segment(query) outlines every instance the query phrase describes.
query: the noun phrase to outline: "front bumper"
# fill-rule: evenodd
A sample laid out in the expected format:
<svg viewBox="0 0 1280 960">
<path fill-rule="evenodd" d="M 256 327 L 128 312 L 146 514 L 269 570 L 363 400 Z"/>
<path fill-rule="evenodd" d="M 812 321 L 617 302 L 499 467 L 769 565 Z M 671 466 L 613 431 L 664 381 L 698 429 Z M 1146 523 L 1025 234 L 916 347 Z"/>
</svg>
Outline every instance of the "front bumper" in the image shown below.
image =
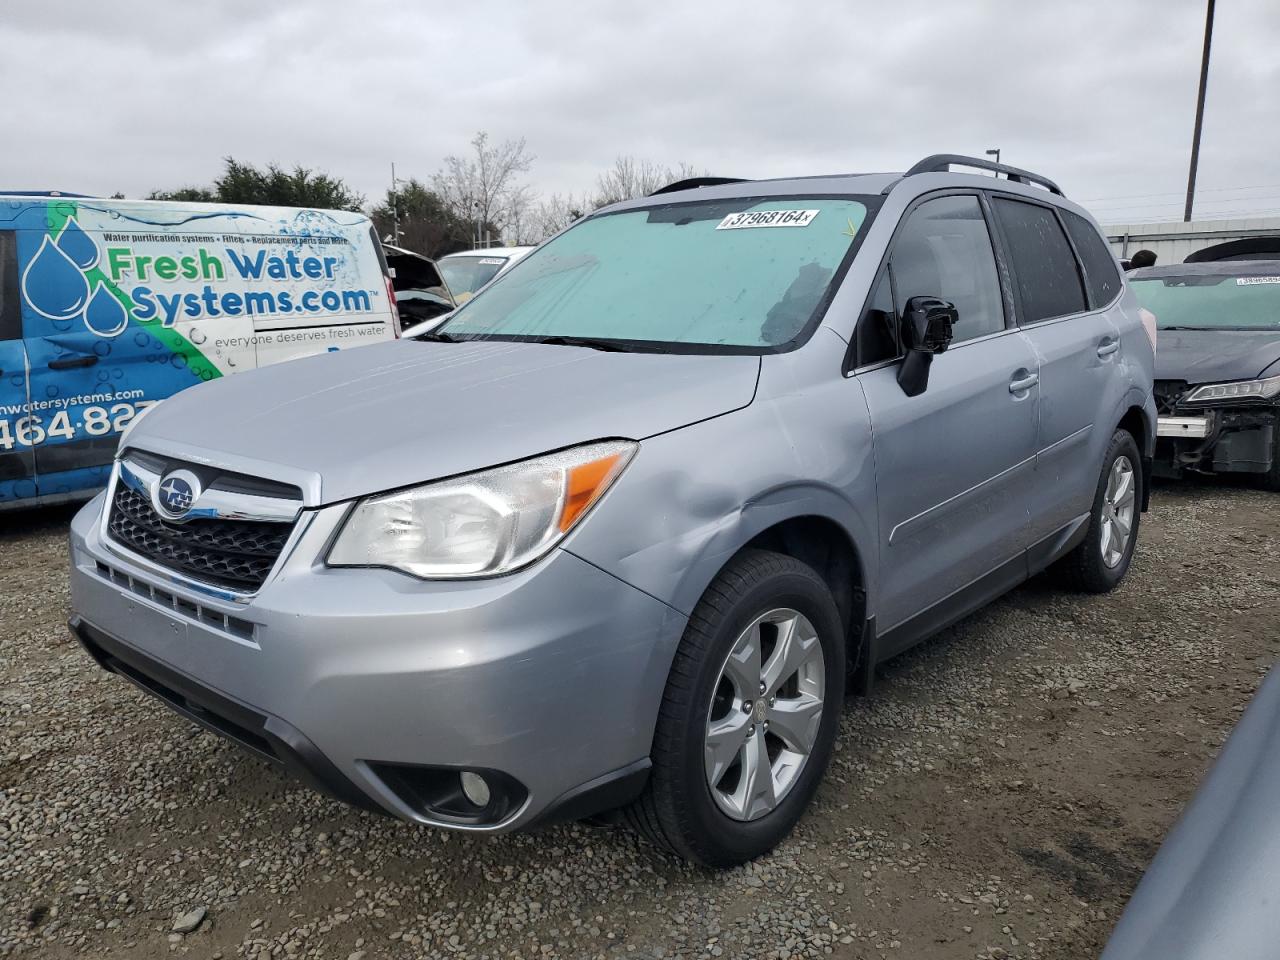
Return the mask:
<svg viewBox="0 0 1280 960">
<path fill-rule="evenodd" d="M 589 814 L 592 794 L 617 803 L 643 781 L 660 697 L 685 620 L 676 610 L 560 549 L 526 571 L 489 580 L 431 584 L 386 570 L 329 569 L 315 561 L 341 517 L 341 507 L 314 511 L 267 583 L 251 598 L 221 598 L 185 586 L 115 549 L 101 536 L 101 496 L 80 511 L 71 528 L 73 628 L 94 657 L 197 722 L 250 748 L 335 796 L 409 820 L 456 827 L 461 824 L 433 816 L 377 771 L 393 765 L 494 770 L 515 779 L 527 792 L 519 805 L 498 822 L 461 825 L 463 829 L 510 830 L 553 816 L 561 808 Z"/>
</svg>

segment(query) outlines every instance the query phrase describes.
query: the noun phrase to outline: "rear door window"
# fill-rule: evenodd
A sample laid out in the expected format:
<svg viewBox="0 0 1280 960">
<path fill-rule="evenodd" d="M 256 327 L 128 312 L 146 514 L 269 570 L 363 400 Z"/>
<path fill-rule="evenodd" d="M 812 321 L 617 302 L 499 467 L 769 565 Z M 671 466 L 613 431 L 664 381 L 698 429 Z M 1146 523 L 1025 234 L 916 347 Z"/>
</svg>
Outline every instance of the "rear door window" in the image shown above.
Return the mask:
<svg viewBox="0 0 1280 960">
<path fill-rule="evenodd" d="M 1014 274 L 1020 304 L 1019 323 L 1026 325 L 1082 312 L 1087 309 L 1085 295 L 1078 266 L 1069 243 L 1052 208 L 997 196 L 993 202 L 997 218 L 1003 230 Z"/>
<path fill-rule="evenodd" d="M 1118 266 L 1112 253 L 1094 226 L 1080 215 L 1061 209 L 1061 216 L 1084 268 L 1091 307 L 1096 308 L 1110 303 L 1119 293 L 1121 284 Z"/>
</svg>

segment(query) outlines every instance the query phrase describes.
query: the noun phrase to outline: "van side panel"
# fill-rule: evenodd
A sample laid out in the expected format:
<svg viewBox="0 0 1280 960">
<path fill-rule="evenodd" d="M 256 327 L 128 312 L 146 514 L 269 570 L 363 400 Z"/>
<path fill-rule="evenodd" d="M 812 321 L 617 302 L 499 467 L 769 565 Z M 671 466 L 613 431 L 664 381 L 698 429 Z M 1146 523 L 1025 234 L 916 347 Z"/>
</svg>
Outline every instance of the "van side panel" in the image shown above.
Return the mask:
<svg viewBox="0 0 1280 960">
<path fill-rule="evenodd" d="M 0 200 L 0 228 L 16 227 L 18 288 L 24 349 L 31 372 L 28 397 L 9 425 L 14 442 L 34 452 L 34 477 L 23 478 L 25 495 L 45 497 L 91 490 L 104 484 L 120 431 L 146 407 L 192 385 L 267 363 L 394 338 L 394 313 L 366 217 L 355 213 L 277 208 L 60 198 Z"/>
<path fill-rule="evenodd" d="M 0 226 L 0 510 L 9 504 L 35 496 L 34 450 L 29 446 L 18 443 L 15 434 L 20 418 L 24 416 L 28 397 L 27 364 L 19 306 L 16 246 L 16 231 Z"/>
</svg>

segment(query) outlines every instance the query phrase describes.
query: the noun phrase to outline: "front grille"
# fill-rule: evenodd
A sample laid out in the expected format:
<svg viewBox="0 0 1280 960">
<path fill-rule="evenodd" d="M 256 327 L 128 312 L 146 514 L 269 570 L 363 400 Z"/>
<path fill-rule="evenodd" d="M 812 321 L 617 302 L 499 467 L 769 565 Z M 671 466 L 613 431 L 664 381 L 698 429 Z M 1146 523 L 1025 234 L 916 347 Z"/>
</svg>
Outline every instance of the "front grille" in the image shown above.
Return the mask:
<svg viewBox="0 0 1280 960">
<path fill-rule="evenodd" d="M 240 591 L 252 591 L 261 587 L 278 559 L 293 529 L 293 523 L 197 518 L 180 524 L 167 521 L 157 514 L 147 497 L 121 483 L 117 485 L 108 523 L 111 536 L 124 546 L 154 562 L 203 582 Z"/>
<path fill-rule="evenodd" d="M 1154 384 L 1154 394 L 1158 415 L 1170 415 L 1175 413 L 1178 402 L 1189 390 L 1189 385 L 1187 381 L 1177 380 L 1157 380 Z"/>
</svg>

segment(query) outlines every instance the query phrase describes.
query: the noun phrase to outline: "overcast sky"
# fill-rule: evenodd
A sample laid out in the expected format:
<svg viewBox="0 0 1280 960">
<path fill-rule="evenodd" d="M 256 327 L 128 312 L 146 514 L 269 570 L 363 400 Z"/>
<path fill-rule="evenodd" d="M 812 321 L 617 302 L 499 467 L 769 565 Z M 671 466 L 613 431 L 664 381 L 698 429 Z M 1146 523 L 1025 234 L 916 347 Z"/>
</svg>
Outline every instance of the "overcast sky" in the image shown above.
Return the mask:
<svg viewBox="0 0 1280 960">
<path fill-rule="evenodd" d="M 511 3 L 495 1 L 444 4 L 318 0 L 294 4 L 239 0 L 73 3 L 54 0 L 4 0 L 0 26 L 0 189 L 46 189 L 145 196 L 150 190 L 211 181 L 226 154 L 255 163 L 304 164 L 341 177 L 371 200 L 384 194 L 393 159 L 400 177 L 428 177 L 480 129 L 497 139 L 525 136 L 536 161 L 527 179 L 541 192 L 583 192 L 618 153 L 744 177 L 903 169 L 926 153 L 1003 151 L 1003 160 L 1053 177 L 1104 221 L 1181 218 L 1202 39 L 1205 0 L 1015 0 L 753 3 L 741 0 Z M 1201 160 L 1197 217 L 1280 211 L 1280 1 L 1224 0 L 1218 6 Z"/>
</svg>

